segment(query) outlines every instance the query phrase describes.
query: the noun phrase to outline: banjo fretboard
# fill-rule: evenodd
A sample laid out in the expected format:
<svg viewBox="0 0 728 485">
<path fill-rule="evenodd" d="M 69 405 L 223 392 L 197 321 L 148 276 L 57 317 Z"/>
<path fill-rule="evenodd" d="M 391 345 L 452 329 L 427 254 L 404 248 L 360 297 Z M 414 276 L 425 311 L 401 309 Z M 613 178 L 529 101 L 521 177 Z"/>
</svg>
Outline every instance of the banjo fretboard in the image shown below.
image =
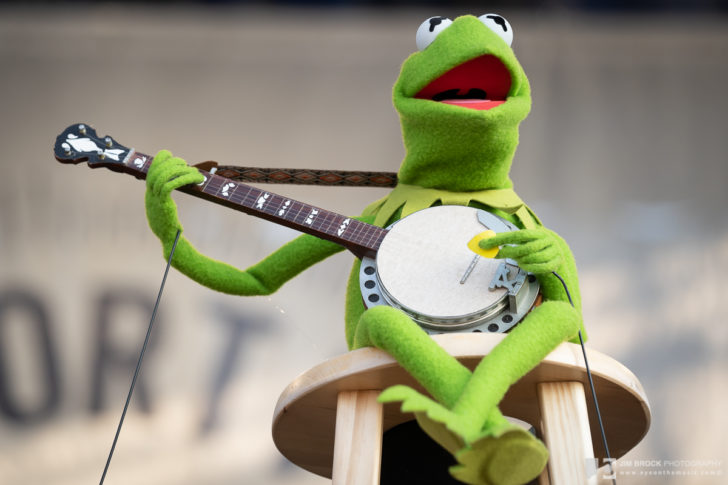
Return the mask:
<svg viewBox="0 0 728 485">
<path fill-rule="evenodd" d="M 340 244 L 359 258 L 376 253 L 387 231 L 376 226 L 267 191 L 200 169 L 205 179 L 199 186 L 187 185 L 178 190 L 308 234 Z M 54 156 L 63 163 L 78 163 L 86 160 L 91 167 L 101 166 L 131 174 L 140 179 L 145 179 L 153 157 L 122 146 L 109 137 L 99 138 L 93 128 L 83 124 L 77 124 L 69 127 L 57 137 Z"/>
</svg>

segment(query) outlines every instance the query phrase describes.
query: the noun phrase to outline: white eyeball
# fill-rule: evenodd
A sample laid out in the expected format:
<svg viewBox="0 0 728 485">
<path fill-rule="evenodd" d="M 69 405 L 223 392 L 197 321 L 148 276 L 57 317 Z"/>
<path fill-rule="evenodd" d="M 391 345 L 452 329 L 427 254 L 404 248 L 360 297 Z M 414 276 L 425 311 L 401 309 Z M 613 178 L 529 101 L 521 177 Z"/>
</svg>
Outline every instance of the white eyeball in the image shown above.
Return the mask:
<svg viewBox="0 0 728 485">
<path fill-rule="evenodd" d="M 417 47 L 420 51 L 423 50 L 430 45 L 440 32 L 452 24 L 452 20 L 448 18 L 436 16 L 437 17 L 432 17 L 424 21 L 419 27 L 416 34 L 416 43 Z"/>
<path fill-rule="evenodd" d="M 513 39 L 513 32 L 510 23 L 503 17 L 499 15 L 490 13 L 492 14 L 486 14 L 478 17 L 480 21 L 497 34 L 505 41 L 508 46 L 511 46 Z"/>
</svg>

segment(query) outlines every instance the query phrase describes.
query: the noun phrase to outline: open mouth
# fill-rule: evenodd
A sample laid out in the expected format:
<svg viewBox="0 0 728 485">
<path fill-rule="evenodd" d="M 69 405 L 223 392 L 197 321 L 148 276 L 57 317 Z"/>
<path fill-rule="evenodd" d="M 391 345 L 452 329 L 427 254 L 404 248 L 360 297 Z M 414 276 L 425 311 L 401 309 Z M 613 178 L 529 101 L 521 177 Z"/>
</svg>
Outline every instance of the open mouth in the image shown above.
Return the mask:
<svg viewBox="0 0 728 485">
<path fill-rule="evenodd" d="M 426 99 L 477 110 L 488 110 L 505 102 L 511 85 L 510 75 L 504 64 L 496 57 L 492 55 L 483 55 L 455 67 L 430 83 L 414 96 L 418 99 Z"/>
</svg>

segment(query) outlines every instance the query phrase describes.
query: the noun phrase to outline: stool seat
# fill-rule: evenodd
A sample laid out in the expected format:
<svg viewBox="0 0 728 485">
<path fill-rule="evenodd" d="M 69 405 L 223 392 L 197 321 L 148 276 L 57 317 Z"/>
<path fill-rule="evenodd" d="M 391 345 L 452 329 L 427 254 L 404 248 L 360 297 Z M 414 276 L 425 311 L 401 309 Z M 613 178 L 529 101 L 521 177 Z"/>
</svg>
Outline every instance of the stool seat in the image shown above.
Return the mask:
<svg viewBox="0 0 728 485">
<path fill-rule="evenodd" d="M 404 384 L 423 391 L 413 378 L 386 352 L 373 348 L 362 348 L 330 359 L 301 374 L 282 393 L 275 408 L 273 420 L 273 440 L 280 452 L 293 463 L 318 475 L 332 477 L 338 395 L 344 391 L 382 390 L 396 384 Z M 650 424 L 651 412 L 645 393 L 638 379 L 625 366 L 596 350 L 586 350 L 611 455 L 615 459 L 621 457 L 636 445 L 646 434 Z M 586 397 L 589 427 L 594 448 L 594 456 L 602 463 L 605 456 L 581 348 L 578 344 L 564 343 L 551 352 L 540 364 L 511 387 L 499 406 L 504 415 L 520 419 L 540 430 L 542 412 L 539 403 L 539 385 L 546 383 L 583 383 Z M 457 333 L 432 336 L 439 345 L 472 370 L 506 335 L 500 334 L 472 333 Z M 384 431 L 404 422 L 414 419 L 412 414 L 400 412 L 398 403 L 383 406 L 382 427 Z"/>
</svg>

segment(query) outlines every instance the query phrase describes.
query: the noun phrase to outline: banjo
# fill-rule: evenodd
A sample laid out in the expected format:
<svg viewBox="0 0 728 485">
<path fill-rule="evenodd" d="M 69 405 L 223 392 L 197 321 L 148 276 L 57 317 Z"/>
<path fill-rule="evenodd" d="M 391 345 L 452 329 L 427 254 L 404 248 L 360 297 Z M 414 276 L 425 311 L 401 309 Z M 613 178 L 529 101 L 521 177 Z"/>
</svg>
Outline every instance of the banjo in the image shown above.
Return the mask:
<svg viewBox="0 0 728 485">
<path fill-rule="evenodd" d="M 180 191 L 341 245 L 362 260 L 360 271 L 360 287 L 365 307 L 388 305 L 402 310 L 429 333 L 473 331 L 478 332 L 506 332 L 518 323 L 538 301 L 539 283 L 535 277 L 518 267 L 516 261 L 495 259 L 478 254 L 477 240 L 495 233 L 518 230 L 513 224 L 484 210 L 464 206 L 444 205 L 421 210 L 383 228 L 313 206 L 221 176 L 213 170 L 199 170 L 205 178 L 201 184 L 183 186 Z M 91 168 L 104 167 L 145 179 L 153 157 L 121 145 L 109 136 L 99 137 L 94 129 L 86 124 L 74 124 L 65 129 L 55 140 L 54 155 L 61 163 L 78 163 L 86 161 Z"/>
</svg>

